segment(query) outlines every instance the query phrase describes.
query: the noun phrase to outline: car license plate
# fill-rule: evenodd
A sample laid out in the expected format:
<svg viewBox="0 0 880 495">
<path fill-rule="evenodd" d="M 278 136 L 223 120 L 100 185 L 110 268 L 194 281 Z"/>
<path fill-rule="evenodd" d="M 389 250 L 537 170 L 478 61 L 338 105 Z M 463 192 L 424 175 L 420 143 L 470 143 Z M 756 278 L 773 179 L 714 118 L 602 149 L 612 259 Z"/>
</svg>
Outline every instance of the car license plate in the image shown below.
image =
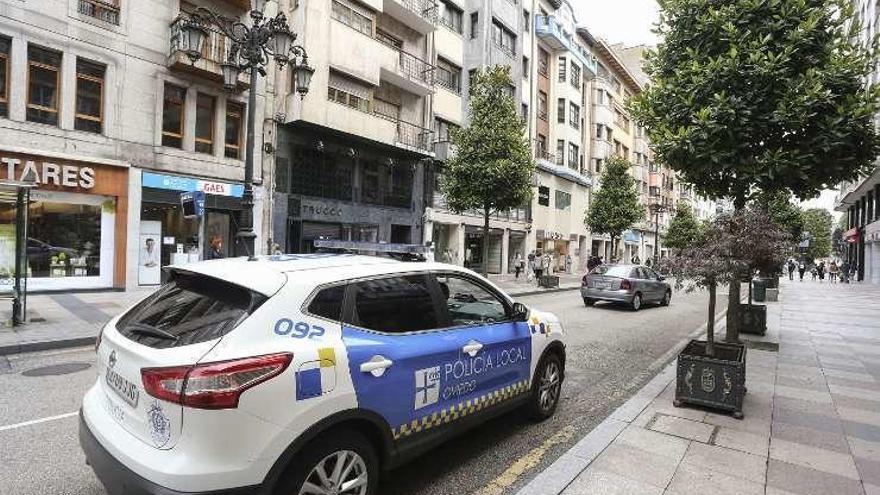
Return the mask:
<svg viewBox="0 0 880 495">
<path fill-rule="evenodd" d="M 133 407 L 136 407 L 139 399 L 139 391 L 136 385 L 123 377 L 115 371 L 113 367 L 108 367 L 105 376 L 105 380 L 109 387 L 127 403 Z"/>
</svg>

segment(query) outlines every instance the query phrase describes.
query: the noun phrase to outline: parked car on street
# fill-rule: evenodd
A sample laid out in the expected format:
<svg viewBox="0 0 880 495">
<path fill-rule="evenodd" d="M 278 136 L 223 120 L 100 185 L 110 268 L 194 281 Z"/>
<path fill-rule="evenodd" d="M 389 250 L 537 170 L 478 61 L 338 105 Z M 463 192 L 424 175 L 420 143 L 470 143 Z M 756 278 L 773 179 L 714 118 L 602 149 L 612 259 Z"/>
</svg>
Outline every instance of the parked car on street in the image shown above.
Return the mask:
<svg viewBox="0 0 880 495">
<path fill-rule="evenodd" d="M 519 304 L 487 280 L 461 267 L 437 263 L 411 263 L 366 256 L 319 253 L 299 255 L 275 255 L 252 261 L 237 257 L 171 267 L 169 281 L 153 294 L 105 325 L 96 346 L 99 378 L 85 396 L 80 413 L 79 437 L 88 462 L 111 495 L 174 494 L 298 494 L 377 495 L 380 471 L 394 467 L 462 431 L 518 407 L 539 421 L 553 416 L 559 401 L 565 366 L 564 330 L 557 317 Z"/>
<path fill-rule="evenodd" d="M 629 305 L 634 311 L 638 311 L 645 303 L 658 303 L 664 307 L 670 304 L 672 291 L 669 283 L 665 282 L 665 278 L 655 272 L 652 268 L 642 265 L 616 264 L 604 264 L 596 267 L 582 278 L 581 289 L 581 295 L 586 306 L 591 306 L 598 301 L 607 301 Z"/>
</svg>

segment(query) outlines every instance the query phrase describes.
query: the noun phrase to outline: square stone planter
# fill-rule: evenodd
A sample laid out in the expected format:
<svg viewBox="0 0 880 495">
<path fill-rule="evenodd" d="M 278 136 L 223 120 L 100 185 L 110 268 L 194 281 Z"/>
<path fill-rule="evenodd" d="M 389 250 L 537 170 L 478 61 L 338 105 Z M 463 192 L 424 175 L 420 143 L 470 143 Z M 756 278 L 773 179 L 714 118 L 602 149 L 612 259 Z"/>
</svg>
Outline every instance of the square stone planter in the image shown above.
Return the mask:
<svg viewBox="0 0 880 495">
<path fill-rule="evenodd" d="M 763 305 L 752 304 L 751 306 L 747 304 L 740 304 L 739 310 L 740 320 L 740 333 L 759 335 L 765 335 L 767 326 L 767 308 Z"/>
<path fill-rule="evenodd" d="M 766 292 L 766 301 L 769 302 L 778 302 L 778 297 L 779 289 L 777 288 L 768 288 Z"/>
<path fill-rule="evenodd" d="M 554 288 L 559 286 L 559 277 L 552 275 L 542 275 L 539 281 L 539 286 L 547 288 Z"/>
<path fill-rule="evenodd" d="M 730 412 L 738 419 L 743 418 L 742 407 L 745 390 L 746 347 L 741 344 L 715 343 L 714 356 L 710 357 L 705 354 L 706 341 L 692 340 L 678 355 L 675 396 L 673 404 L 677 407 L 687 404 L 702 406 Z"/>
</svg>

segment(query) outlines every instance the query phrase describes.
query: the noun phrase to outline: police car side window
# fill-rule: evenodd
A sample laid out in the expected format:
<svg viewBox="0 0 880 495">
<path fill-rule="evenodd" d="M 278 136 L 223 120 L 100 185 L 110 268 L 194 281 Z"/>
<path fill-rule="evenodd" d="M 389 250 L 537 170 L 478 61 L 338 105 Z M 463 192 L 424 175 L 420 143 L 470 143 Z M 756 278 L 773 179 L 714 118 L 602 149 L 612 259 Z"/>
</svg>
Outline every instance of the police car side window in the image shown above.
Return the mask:
<svg viewBox="0 0 880 495">
<path fill-rule="evenodd" d="M 507 320 L 507 308 L 497 295 L 478 284 L 474 281 L 464 277 L 447 274 L 438 274 L 437 278 L 441 291 L 442 303 L 446 305 L 451 322 L 451 326 L 459 326 L 481 324 Z"/>
<path fill-rule="evenodd" d="M 320 290 L 311 301 L 307 309 L 308 313 L 335 321 L 339 321 L 341 317 L 342 306 L 345 290 L 345 285 L 337 285 Z"/>
<path fill-rule="evenodd" d="M 361 327 L 372 330 L 391 333 L 399 333 L 432 329 L 439 327 L 435 302 L 432 296 L 430 281 L 427 275 L 413 275 L 409 276 L 399 276 L 370 280 L 354 283 L 352 292 L 354 300 L 354 319 L 353 323 Z"/>
</svg>

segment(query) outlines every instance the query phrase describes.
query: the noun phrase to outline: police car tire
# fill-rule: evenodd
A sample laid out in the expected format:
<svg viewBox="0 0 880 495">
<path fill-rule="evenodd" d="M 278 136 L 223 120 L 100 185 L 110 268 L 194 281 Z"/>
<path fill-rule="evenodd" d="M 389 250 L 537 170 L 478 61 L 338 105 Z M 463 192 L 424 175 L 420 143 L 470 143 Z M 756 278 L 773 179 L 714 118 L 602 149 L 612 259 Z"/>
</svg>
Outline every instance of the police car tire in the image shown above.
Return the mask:
<svg viewBox="0 0 880 495">
<path fill-rule="evenodd" d="M 564 376 L 564 368 L 559 355 L 554 352 L 550 352 L 543 357 L 535 371 L 529 402 L 526 410 L 529 417 L 536 421 L 542 421 L 547 419 L 554 414 L 561 397 L 561 381 Z M 555 401 L 550 408 L 546 410 L 542 408 L 540 404 L 541 398 L 541 393 L 540 389 L 541 379 L 550 363 L 554 363 L 561 374 L 560 379 L 559 390 Z"/>
<path fill-rule="evenodd" d="M 367 438 L 356 430 L 344 429 L 320 435 L 306 445 L 298 455 L 294 457 L 276 486 L 274 495 L 298 495 L 307 477 L 321 460 L 334 453 L 345 450 L 354 452 L 361 457 L 365 464 L 368 478 L 368 486 L 365 495 L 374 495 L 378 494 L 379 470 L 379 460 L 375 448 Z"/>
</svg>

